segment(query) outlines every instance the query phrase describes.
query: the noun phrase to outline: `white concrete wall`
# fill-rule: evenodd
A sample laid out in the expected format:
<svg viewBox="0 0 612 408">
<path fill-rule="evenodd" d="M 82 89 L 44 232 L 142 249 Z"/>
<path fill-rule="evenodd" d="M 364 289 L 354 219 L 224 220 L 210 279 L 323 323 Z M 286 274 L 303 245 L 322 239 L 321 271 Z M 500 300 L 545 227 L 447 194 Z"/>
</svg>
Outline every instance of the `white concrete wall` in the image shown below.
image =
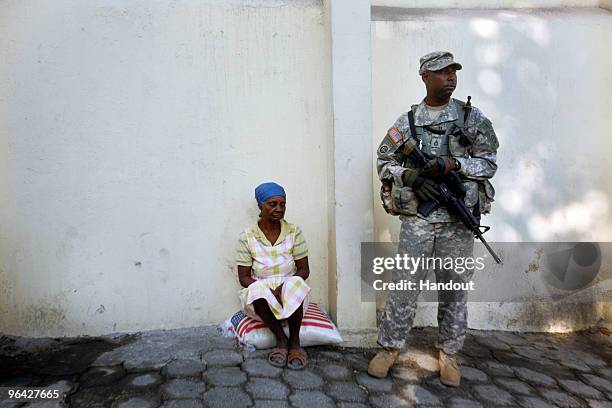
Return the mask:
<svg viewBox="0 0 612 408">
<path fill-rule="evenodd" d="M 601 3 L 610 0 L 371 0 L 371 4 L 375 6 L 409 8 L 420 8 L 431 9 L 435 8 L 464 9 L 501 9 L 506 8 L 510 9 L 514 8 L 521 9 L 533 9 L 571 7 L 589 7 L 591 8 L 601 6 Z"/>
<path fill-rule="evenodd" d="M 18 0 L 1 2 L 0 26 L 0 331 L 20 335 L 64 335 L 91 334 L 218 323 L 238 308 L 237 283 L 233 252 L 238 233 L 258 217 L 252 189 L 260 182 L 274 180 L 285 186 L 288 194 L 287 219 L 302 226 L 309 244 L 313 298 L 327 307 L 328 245 L 328 200 L 327 153 L 331 133 L 329 35 L 320 1 L 237 0 L 227 1 L 53 1 Z"/>
<path fill-rule="evenodd" d="M 374 8 L 372 30 L 373 52 L 373 94 L 374 140 L 377 145 L 398 116 L 424 97 L 424 86 L 418 74 L 418 58 L 431 50 L 451 50 L 463 65 L 455 97 L 465 100 L 467 96 L 492 120 L 501 144 L 498 155 L 499 170 L 493 181 L 498 193 L 492 214 L 484 218 L 484 223 L 493 226 L 487 236 L 490 241 L 610 241 L 612 237 L 612 182 L 608 176 L 609 154 L 612 149 L 608 119 L 611 115 L 612 95 L 608 91 L 612 86 L 612 49 L 608 46 L 612 33 L 612 14 L 602 9 L 510 10 L 430 10 Z M 566 325 L 569 329 L 593 325 L 602 316 L 601 305 L 593 304 L 577 308 L 542 304 L 471 304 L 471 327 L 534 330 Z M 398 240 L 399 220 L 385 214 L 375 196 L 375 235 L 380 241 Z M 433 324 L 435 305 L 428 304 L 418 315 L 418 324 Z M 495 282 L 495 269 L 478 277 L 484 281 Z M 527 281 L 524 272 L 516 270 L 516 280 Z M 507 254 L 528 259 L 534 254 Z M 379 188 L 379 181 L 374 177 L 374 187 Z"/>
</svg>

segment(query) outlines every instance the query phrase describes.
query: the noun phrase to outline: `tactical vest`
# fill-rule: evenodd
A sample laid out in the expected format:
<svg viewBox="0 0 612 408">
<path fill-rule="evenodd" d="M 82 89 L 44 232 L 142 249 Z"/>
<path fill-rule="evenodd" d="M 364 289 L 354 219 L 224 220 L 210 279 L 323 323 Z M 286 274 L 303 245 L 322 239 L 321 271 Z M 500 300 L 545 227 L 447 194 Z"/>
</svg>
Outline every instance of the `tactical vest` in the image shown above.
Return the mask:
<svg viewBox="0 0 612 408">
<path fill-rule="evenodd" d="M 447 155 L 458 158 L 470 158 L 470 147 L 473 143 L 477 134 L 476 129 L 467 129 L 467 132 L 460 132 L 464 125 L 464 116 L 465 103 L 454 99 L 449 103 L 455 103 L 457 112 L 461 112 L 457 120 L 434 125 L 416 126 L 416 138 L 421 142 L 419 146 L 425 154 L 433 154 L 431 142 L 435 139 L 447 146 L 439 145 L 435 155 Z M 418 199 L 410 187 L 399 187 L 386 179 L 381 185 L 381 197 L 385 211 L 392 215 L 417 215 Z M 466 206 L 473 210 L 476 215 L 484 214 L 490 211 L 495 192 L 489 180 L 476 181 L 465 179 L 464 184 L 466 191 L 464 199 Z M 408 157 L 404 157 L 403 166 L 407 168 L 416 168 Z M 418 105 L 414 105 L 411 108 L 414 113 Z"/>
</svg>

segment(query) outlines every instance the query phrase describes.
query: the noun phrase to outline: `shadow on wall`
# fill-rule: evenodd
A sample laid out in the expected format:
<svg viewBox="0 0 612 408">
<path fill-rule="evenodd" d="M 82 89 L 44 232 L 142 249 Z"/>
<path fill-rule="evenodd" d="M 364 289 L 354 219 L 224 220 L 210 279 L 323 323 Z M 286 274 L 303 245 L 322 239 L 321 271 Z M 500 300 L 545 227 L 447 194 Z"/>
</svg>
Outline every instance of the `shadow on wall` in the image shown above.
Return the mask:
<svg viewBox="0 0 612 408">
<path fill-rule="evenodd" d="M 477 82 L 486 99 L 481 103 L 490 105 L 487 111 L 492 118 L 501 118 L 500 139 L 500 169 L 495 180 L 499 191 L 494 212 L 496 224 L 495 240 L 503 241 L 608 240 L 612 235 L 610 209 L 611 183 L 597 176 L 605 173 L 605 145 L 604 112 L 600 115 L 593 114 L 596 107 L 587 105 L 609 102 L 592 93 L 597 81 L 606 78 L 598 67 L 609 63 L 611 51 L 591 49 L 598 47 L 596 42 L 582 42 L 579 37 L 574 43 L 568 38 L 570 30 L 564 30 L 562 20 L 569 15 L 565 12 L 520 13 L 505 11 L 497 13 L 497 19 L 479 17 L 470 19 L 471 32 L 479 44 L 473 51 L 473 57 L 480 65 Z M 504 97 L 519 103 L 509 112 L 496 111 L 495 107 L 504 106 Z M 560 51 L 563 45 L 573 45 L 577 48 Z M 542 52 L 552 59 L 540 60 Z M 593 74 L 587 77 L 582 74 L 590 70 Z M 587 31 L 577 36 L 588 37 Z M 553 19 L 552 26 L 547 21 L 547 17 Z"/>
</svg>

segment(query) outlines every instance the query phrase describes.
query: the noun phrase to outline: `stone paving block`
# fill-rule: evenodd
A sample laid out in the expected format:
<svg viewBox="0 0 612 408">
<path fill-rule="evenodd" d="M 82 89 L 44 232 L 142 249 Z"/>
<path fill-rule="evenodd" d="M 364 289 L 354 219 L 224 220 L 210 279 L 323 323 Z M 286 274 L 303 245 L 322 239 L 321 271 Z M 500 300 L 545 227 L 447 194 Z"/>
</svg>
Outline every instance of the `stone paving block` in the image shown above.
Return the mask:
<svg viewBox="0 0 612 408">
<path fill-rule="evenodd" d="M 290 391 L 288 387 L 279 380 L 266 378 L 259 378 L 255 377 L 250 379 L 246 386 L 246 391 L 252 395 L 254 399 L 286 399 Z"/>
<path fill-rule="evenodd" d="M 71 394 L 78 389 L 78 384 L 67 380 L 61 380 L 52 383 L 43 387 L 49 390 L 58 390 L 60 395 L 64 395 L 66 396 Z"/>
<path fill-rule="evenodd" d="M 484 400 L 485 402 L 494 404 L 497 406 L 511 406 L 515 405 L 514 400 L 511 394 L 497 386 L 493 385 L 477 385 L 472 388 L 474 392 L 478 398 Z"/>
<path fill-rule="evenodd" d="M 587 401 L 589 408 L 612 408 L 612 402 L 608 401 L 593 400 L 589 400 Z"/>
<path fill-rule="evenodd" d="M 282 376 L 283 380 L 289 384 L 292 388 L 297 389 L 317 389 L 323 386 L 323 379 L 317 374 L 307 369 L 305 370 L 298 371 L 296 370 L 284 370 Z"/>
<path fill-rule="evenodd" d="M 350 379 L 352 376 L 352 370 L 344 366 L 339 365 L 335 364 L 323 364 L 318 367 L 323 376 L 328 379 L 333 380 L 341 381 Z"/>
<path fill-rule="evenodd" d="M 580 381 L 570 380 L 559 380 L 559 383 L 563 389 L 573 394 L 583 398 L 600 399 L 604 398 L 601 392 L 596 389 L 592 387 L 587 385 Z"/>
<path fill-rule="evenodd" d="M 440 400 L 435 395 L 425 388 L 419 385 L 408 384 L 403 386 L 400 390 L 401 395 L 407 400 L 415 403 L 420 406 L 423 405 L 440 405 Z"/>
<path fill-rule="evenodd" d="M 588 384 L 604 392 L 612 392 L 612 381 L 606 379 L 596 375 L 588 374 L 581 374 L 582 379 Z"/>
<path fill-rule="evenodd" d="M 113 408 L 154 408 L 159 405 L 153 401 L 141 398 L 130 398 L 130 399 L 117 403 Z"/>
<path fill-rule="evenodd" d="M 251 398 L 243 391 L 239 388 L 235 387 L 216 387 L 211 390 L 204 393 L 202 398 L 207 407 L 214 408 L 230 408 L 228 407 L 236 408 L 247 407 L 251 405 Z"/>
<path fill-rule="evenodd" d="M 376 408 L 410 408 L 415 407 L 415 403 L 404 399 L 399 396 L 390 394 L 374 394 L 369 397 L 370 404 Z"/>
<path fill-rule="evenodd" d="M 121 365 L 124 360 L 124 356 L 117 351 L 113 350 L 108 352 L 103 353 L 97 357 L 97 358 L 91 365 L 92 367 L 103 366 L 114 366 Z"/>
<path fill-rule="evenodd" d="M 583 362 L 578 360 L 569 360 L 565 359 L 567 360 L 560 360 L 560 364 L 568 368 L 583 372 L 588 373 L 592 371 L 592 369 L 590 366 Z"/>
<path fill-rule="evenodd" d="M 462 366 L 460 367 L 462 378 L 463 378 L 469 381 L 478 382 L 486 382 L 490 380 L 487 374 L 480 370 L 472 367 L 466 366 Z"/>
<path fill-rule="evenodd" d="M 459 387 L 450 387 L 445 385 L 440 382 L 439 376 L 436 375 L 435 377 L 431 377 L 421 384 L 425 386 L 430 390 L 437 396 L 442 394 L 446 399 L 455 397 L 470 399 L 471 397 L 468 392 L 467 382 L 462 383 Z"/>
<path fill-rule="evenodd" d="M 552 403 L 562 408 L 573 408 L 581 406 L 576 398 L 565 392 L 555 389 L 539 389 L 540 394 L 547 400 Z"/>
<path fill-rule="evenodd" d="M 361 385 L 365 387 L 369 392 L 390 392 L 393 386 L 393 382 L 387 378 L 380 379 L 372 377 L 365 373 L 357 374 L 357 382 Z"/>
<path fill-rule="evenodd" d="M 171 400 L 165 401 L 163 405 L 159 408 L 204 408 L 202 401 L 195 399 L 188 399 L 184 400 Z"/>
<path fill-rule="evenodd" d="M 124 377 L 126 373 L 122 366 L 113 366 L 111 367 L 92 367 L 85 373 L 79 377 L 78 383 L 81 388 L 87 388 L 85 387 L 108 385 L 113 383 Z"/>
<path fill-rule="evenodd" d="M 369 363 L 369 359 L 362 354 L 347 354 L 343 360 L 349 364 L 355 370 L 363 372 L 367 371 Z"/>
<path fill-rule="evenodd" d="M 510 345 L 509 345 L 493 333 L 489 334 L 485 334 L 476 336 L 473 337 L 478 343 L 486 348 L 491 349 L 503 351 L 510 351 L 511 349 Z"/>
<path fill-rule="evenodd" d="M 499 377 L 501 378 L 495 378 L 495 382 L 500 385 L 507 390 L 513 393 L 521 394 L 530 396 L 535 394 L 533 390 L 528 383 L 524 382 L 511 378 Z"/>
<path fill-rule="evenodd" d="M 522 396 L 518 397 L 519 406 L 523 408 L 551 408 L 551 404 L 548 402 L 540 398 L 536 397 L 529 397 Z"/>
<path fill-rule="evenodd" d="M 254 403 L 254 407 L 257 408 L 290 408 L 290 404 L 286 401 L 274 400 L 255 400 Z"/>
<path fill-rule="evenodd" d="M 469 357 L 474 358 L 490 358 L 491 354 L 490 350 L 475 341 L 471 341 L 473 342 L 466 343 L 462 349 L 460 353 Z"/>
<path fill-rule="evenodd" d="M 497 332 L 497 335 L 498 339 L 512 346 L 523 345 L 527 344 L 527 342 L 524 338 L 519 335 L 509 332 Z"/>
<path fill-rule="evenodd" d="M 64 403 L 59 401 L 40 401 L 36 402 L 32 402 L 24 406 L 24 408 L 65 408 L 68 406 Z M 2 404 L 0 404 L 0 407 L 2 407 Z M 13 406 L 17 407 L 17 404 Z"/>
<path fill-rule="evenodd" d="M 488 360 L 481 363 L 478 366 L 490 374 L 495 376 L 514 377 L 514 370 L 509 366 L 505 364 L 498 363 L 497 361 Z"/>
<path fill-rule="evenodd" d="M 164 366 L 162 370 L 162 374 L 170 378 L 191 377 L 199 377 L 206 368 L 206 363 L 200 361 L 189 359 L 179 359 L 171 362 Z"/>
<path fill-rule="evenodd" d="M 332 361 L 342 361 L 344 358 L 343 354 L 339 352 L 333 351 L 322 351 L 317 355 L 321 358 Z"/>
<path fill-rule="evenodd" d="M 449 408 L 481 408 L 483 407 L 481 403 L 474 400 L 470 400 L 462 398 L 454 398 L 450 400 Z"/>
<path fill-rule="evenodd" d="M 585 350 L 575 349 L 571 349 L 571 354 L 574 358 L 581 361 L 594 368 L 604 368 L 608 365 L 606 361 L 601 357 L 594 353 L 589 352 Z"/>
<path fill-rule="evenodd" d="M 203 378 L 206 382 L 215 386 L 223 386 L 227 387 L 236 386 L 241 384 L 247 381 L 247 377 L 245 373 L 241 371 L 239 367 L 223 367 L 221 368 L 212 368 L 205 372 Z"/>
<path fill-rule="evenodd" d="M 131 387 L 142 388 L 151 388 L 161 384 L 163 378 L 159 374 L 155 373 L 148 373 L 142 374 L 132 375 L 126 378 L 126 384 Z"/>
<path fill-rule="evenodd" d="M 549 354 L 533 347 L 527 346 L 514 346 L 513 351 L 517 354 L 527 359 L 536 361 L 549 360 Z"/>
<path fill-rule="evenodd" d="M 24 387 L 29 386 L 35 381 L 34 377 L 28 375 L 25 376 L 20 376 L 8 378 L 4 378 L 0 379 L 0 387 Z M 2 408 L 1 404 L 0 408 Z"/>
<path fill-rule="evenodd" d="M 109 406 L 114 401 L 123 397 L 124 393 L 120 387 L 110 386 L 103 386 L 99 387 L 92 387 L 78 390 L 67 399 L 71 407 L 75 407 L 79 408 L 83 407 L 92 408 L 104 408 Z"/>
<path fill-rule="evenodd" d="M 439 371 L 439 365 L 437 352 L 432 351 L 425 351 L 414 348 L 410 348 L 405 352 L 400 354 L 395 364 L 402 366 L 406 366 L 420 369 L 432 372 L 436 372 Z"/>
<path fill-rule="evenodd" d="M 354 402 L 363 402 L 367 399 L 367 395 L 366 391 L 358 386 L 352 382 L 330 382 L 325 385 L 324 390 L 326 394 L 339 401 Z"/>
<path fill-rule="evenodd" d="M 514 367 L 515 373 L 519 379 L 538 385 L 550 387 L 556 386 L 556 381 L 551 377 L 547 375 L 540 372 L 523 367 Z"/>
<path fill-rule="evenodd" d="M 364 404 L 360 403 L 353 403 L 342 402 L 338 403 L 338 408 L 368 408 L 368 406 Z"/>
<path fill-rule="evenodd" d="M 601 368 L 597 369 L 597 371 L 599 374 L 607 378 L 607 379 L 612 381 L 612 368 Z"/>
<path fill-rule="evenodd" d="M 203 354 L 202 357 L 203 361 L 206 363 L 207 367 L 230 366 L 240 366 L 243 362 L 243 355 L 231 350 L 213 350 Z"/>
<path fill-rule="evenodd" d="M 205 386 L 204 382 L 184 379 L 174 379 L 168 381 L 160 387 L 161 392 L 164 399 L 198 399 L 205 390 Z"/>
<path fill-rule="evenodd" d="M 437 374 L 429 372 L 424 373 L 423 371 L 405 367 L 393 366 L 390 371 L 390 375 L 394 378 L 402 381 L 411 382 L 418 382 L 425 378 L 430 377 Z"/>
<path fill-rule="evenodd" d="M 284 369 L 277 367 L 273 366 L 269 363 L 267 359 L 249 359 L 242 364 L 242 368 L 245 372 L 251 376 L 268 377 L 276 377 L 280 376 Z"/>
<path fill-rule="evenodd" d="M 5 401 L 0 401 L 0 408 L 16 408 L 20 406 L 22 404 L 13 401 L 3 400 Z"/>
<path fill-rule="evenodd" d="M 242 353 L 243 356 L 245 361 L 249 359 L 256 359 L 260 358 L 267 359 L 269 354 L 271 351 L 271 349 L 261 349 L 250 352 L 245 350 Z"/>
<path fill-rule="evenodd" d="M 289 399 L 292 405 L 297 408 L 310 408 L 314 407 L 319 408 L 335 408 L 335 403 L 330 397 L 319 391 L 307 391 L 299 390 L 289 397 Z"/>
<path fill-rule="evenodd" d="M 125 360 L 123 364 L 124 368 L 129 372 L 133 372 L 152 371 L 159 370 L 169 362 L 172 359 L 166 355 L 154 356 L 139 356 L 133 359 Z"/>
</svg>

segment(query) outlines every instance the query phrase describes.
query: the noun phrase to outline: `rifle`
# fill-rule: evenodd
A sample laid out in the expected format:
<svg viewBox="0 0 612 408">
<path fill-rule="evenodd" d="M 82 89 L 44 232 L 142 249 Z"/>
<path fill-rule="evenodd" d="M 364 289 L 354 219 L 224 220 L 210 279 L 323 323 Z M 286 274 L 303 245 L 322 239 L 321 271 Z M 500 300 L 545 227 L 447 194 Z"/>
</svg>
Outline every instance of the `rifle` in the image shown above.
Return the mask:
<svg viewBox="0 0 612 408">
<path fill-rule="evenodd" d="M 436 201 L 436 199 L 420 202 L 417 209 L 418 213 L 426 217 L 437 208 L 441 205 L 446 205 L 449 210 L 457 215 L 465 226 L 481 241 L 497 263 L 501 265 L 502 261 L 489 245 L 483 236 L 491 228 L 488 226 L 481 226 L 479 218 L 476 218 L 466 205 L 464 201 L 466 190 L 461 179 L 456 171 L 452 171 L 437 182 L 441 199 Z M 420 150 L 419 145 L 420 141 L 418 138 L 414 121 L 414 114 L 411 109 L 408 113 L 411 136 L 404 144 L 403 149 L 404 153 L 417 167 L 422 169 L 429 161 L 429 158 Z"/>
</svg>

